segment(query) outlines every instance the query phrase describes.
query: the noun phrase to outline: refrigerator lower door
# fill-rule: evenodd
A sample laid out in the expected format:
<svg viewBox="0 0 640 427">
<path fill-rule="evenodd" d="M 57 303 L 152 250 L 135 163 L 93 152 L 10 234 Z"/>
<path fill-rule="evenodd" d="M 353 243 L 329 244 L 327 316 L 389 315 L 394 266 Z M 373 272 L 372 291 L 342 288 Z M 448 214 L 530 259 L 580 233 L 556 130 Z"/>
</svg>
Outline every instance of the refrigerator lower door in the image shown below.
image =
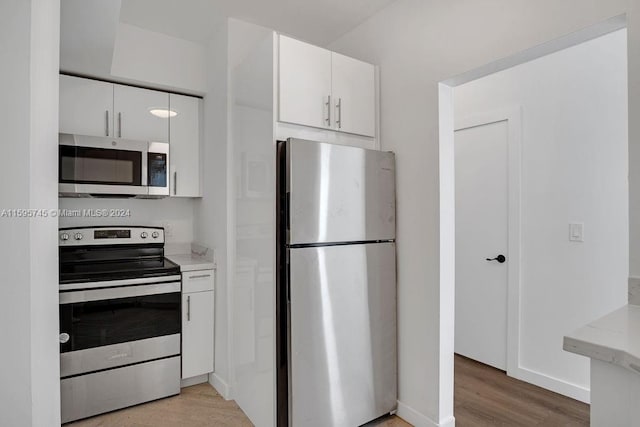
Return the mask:
<svg viewBox="0 0 640 427">
<path fill-rule="evenodd" d="M 395 410 L 397 398 L 395 243 L 366 244 L 291 249 L 290 255 L 290 425 L 298 427 L 317 426 L 351 427 L 358 426 Z"/>
</svg>

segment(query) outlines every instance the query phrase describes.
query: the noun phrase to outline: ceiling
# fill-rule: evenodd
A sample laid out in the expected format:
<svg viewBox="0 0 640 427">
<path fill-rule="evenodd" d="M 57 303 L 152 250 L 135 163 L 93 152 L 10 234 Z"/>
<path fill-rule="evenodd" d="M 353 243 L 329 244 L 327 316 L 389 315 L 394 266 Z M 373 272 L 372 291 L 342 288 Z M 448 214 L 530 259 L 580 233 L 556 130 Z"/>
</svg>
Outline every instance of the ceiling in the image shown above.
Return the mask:
<svg viewBox="0 0 640 427">
<path fill-rule="evenodd" d="M 205 42 L 212 35 L 217 23 L 228 17 L 234 18 L 270 28 L 324 47 L 357 26 L 379 10 L 395 0 L 122 0 L 120 15 L 120 21 L 153 31 L 196 42 Z"/>
<path fill-rule="evenodd" d="M 265 27 L 320 46 L 327 46 L 395 0 L 61 0 L 60 68 L 62 72 L 133 84 L 141 84 L 185 93 L 204 94 L 206 87 L 206 47 L 228 17 Z M 162 49 L 149 48 L 150 46 L 166 46 Z"/>
</svg>

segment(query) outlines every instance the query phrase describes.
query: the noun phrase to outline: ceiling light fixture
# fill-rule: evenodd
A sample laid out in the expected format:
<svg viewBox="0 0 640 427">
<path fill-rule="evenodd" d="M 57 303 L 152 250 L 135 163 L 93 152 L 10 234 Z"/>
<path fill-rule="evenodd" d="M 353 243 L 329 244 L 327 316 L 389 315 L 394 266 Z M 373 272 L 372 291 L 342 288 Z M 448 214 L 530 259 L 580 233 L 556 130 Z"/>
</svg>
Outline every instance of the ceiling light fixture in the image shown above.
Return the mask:
<svg viewBox="0 0 640 427">
<path fill-rule="evenodd" d="M 179 114 L 175 111 L 170 109 L 164 109 L 154 108 L 149 110 L 150 113 L 155 116 L 161 118 L 171 118 L 176 116 Z"/>
</svg>

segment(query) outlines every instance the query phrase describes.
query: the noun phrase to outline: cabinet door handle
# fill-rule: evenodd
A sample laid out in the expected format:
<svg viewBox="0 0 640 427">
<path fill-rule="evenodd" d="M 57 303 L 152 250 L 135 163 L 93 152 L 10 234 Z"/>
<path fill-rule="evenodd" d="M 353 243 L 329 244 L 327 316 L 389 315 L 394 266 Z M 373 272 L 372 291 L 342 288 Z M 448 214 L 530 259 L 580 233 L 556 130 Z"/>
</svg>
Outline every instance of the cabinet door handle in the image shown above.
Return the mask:
<svg viewBox="0 0 640 427">
<path fill-rule="evenodd" d="M 211 277 L 211 274 L 202 274 L 198 275 L 194 275 L 189 277 L 189 279 L 195 279 L 206 278 Z"/>
<path fill-rule="evenodd" d="M 105 130 L 106 136 L 109 136 L 110 132 L 109 119 L 109 112 L 107 109 L 105 112 L 106 119 L 105 117 Z"/>
<path fill-rule="evenodd" d="M 175 171 L 174 174 L 174 195 L 177 195 L 177 171 Z"/>
<path fill-rule="evenodd" d="M 338 125 L 338 128 L 341 128 L 341 122 L 342 124 L 341 115 L 342 106 L 341 103 L 341 98 L 338 98 L 338 103 L 336 104 L 337 114 L 336 124 Z"/>
<path fill-rule="evenodd" d="M 118 114 L 118 137 L 121 138 L 122 136 L 122 114 L 120 111 Z"/>
<path fill-rule="evenodd" d="M 324 104 L 327 106 L 327 117 L 325 120 L 325 121 L 327 124 L 327 126 L 331 126 L 331 95 L 328 95 L 327 100 L 328 101 Z"/>
<path fill-rule="evenodd" d="M 187 296 L 187 321 L 190 321 L 190 296 Z"/>
</svg>

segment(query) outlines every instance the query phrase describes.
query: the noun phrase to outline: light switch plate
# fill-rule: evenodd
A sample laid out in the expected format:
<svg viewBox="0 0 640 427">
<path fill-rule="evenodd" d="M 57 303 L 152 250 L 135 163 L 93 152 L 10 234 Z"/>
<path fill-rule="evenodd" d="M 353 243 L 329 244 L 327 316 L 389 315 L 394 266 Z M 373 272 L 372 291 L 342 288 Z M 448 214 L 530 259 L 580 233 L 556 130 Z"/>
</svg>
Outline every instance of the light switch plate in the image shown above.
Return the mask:
<svg viewBox="0 0 640 427">
<path fill-rule="evenodd" d="M 569 226 L 569 240 L 575 242 L 584 242 L 584 224 L 582 223 L 570 223 Z"/>
</svg>

